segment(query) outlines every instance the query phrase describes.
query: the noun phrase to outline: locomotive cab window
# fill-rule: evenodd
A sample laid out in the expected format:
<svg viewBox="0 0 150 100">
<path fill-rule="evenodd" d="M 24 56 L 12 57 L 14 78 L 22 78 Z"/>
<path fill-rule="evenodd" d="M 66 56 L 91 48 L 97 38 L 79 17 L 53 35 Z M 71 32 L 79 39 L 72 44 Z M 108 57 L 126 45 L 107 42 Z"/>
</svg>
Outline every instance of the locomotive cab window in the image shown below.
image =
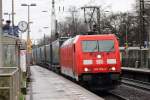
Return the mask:
<svg viewBox="0 0 150 100">
<path fill-rule="evenodd" d="M 98 45 L 97 41 L 82 41 L 82 48 L 83 52 L 94 52 L 98 51 Z"/>
<path fill-rule="evenodd" d="M 114 41 L 112 40 L 101 40 L 95 41 L 97 40 L 92 40 L 90 41 L 82 41 L 82 48 L 83 52 L 99 52 L 97 51 L 101 52 L 105 52 L 103 51 L 108 52 L 114 51 Z"/>
<path fill-rule="evenodd" d="M 104 51 L 109 52 L 114 51 L 114 41 L 112 40 L 102 40 L 97 42 L 99 42 L 99 51 Z"/>
</svg>

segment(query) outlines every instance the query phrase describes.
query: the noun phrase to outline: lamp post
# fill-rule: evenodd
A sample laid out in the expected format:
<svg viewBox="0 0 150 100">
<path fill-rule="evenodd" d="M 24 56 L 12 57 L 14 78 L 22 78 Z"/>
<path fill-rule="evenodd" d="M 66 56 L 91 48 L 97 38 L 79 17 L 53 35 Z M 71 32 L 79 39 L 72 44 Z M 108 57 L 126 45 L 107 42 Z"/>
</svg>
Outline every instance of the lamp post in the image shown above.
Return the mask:
<svg viewBox="0 0 150 100">
<path fill-rule="evenodd" d="M 125 47 L 128 48 L 128 30 L 126 22 L 125 25 Z"/>
<path fill-rule="evenodd" d="M 140 62 L 141 66 L 146 66 L 147 68 L 149 61 L 148 61 L 150 58 L 149 58 L 150 52 L 150 51 L 149 51 L 148 52 L 149 55 L 147 56 L 148 55 L 143 55 L 143 52 L 142 47 L 147 48 L 149 50 L 149 39 L 149 35 L 147 31 L 146 33 L 146 24 L 145 26 L 146 19 L 144 18 L 146 14 L 146 9 L 145 11 L 146 6 L 149 6 L 149 3 L 150 1 L 144 0 L 139 0 L 140 8 L 140 17 L 139 15 L 140 19 L 140 32 L 139 36 L 140 42 L 140 47 L 141 51 L 140 56 L 141 64 Z"/>
<path fill-rule="evenodd" d="M 44 52 L 45 57 L 45 61 L 46 61 L 47 57 L 46 52 L 46 37 L 44 32 L 44 48 L 45 54 Z M 44 29 L 48 29 L 48 27 L 43 27 Z M 45 63 L 46 63 L 47 62 L 45 62 Z"/>
<path fill-rule="evenodd" d="M 45 61 L 46 61 L 47 57 L 46 52 L 46 44 L 47 40 L 46 42 L 45 32 L 44 35 L 44 42 L 43 40 L 44 44 L 43 42 L 44 46 L 44 48 L 45 54 L 44 52 L 45 59 L 44 57 Z M 43 29 L 48 29 L 49 27 L 48 26 L 44 26 Z M 46 10 L 41 11 L 44 13 L 48 13 L 48 11 Z M 46 62 L 45 62 L 45 63 L 46 63 Z"/>
<path fill-rule="evenodd" d="M 12 13 L 5 12 L 4 15 L 8 15 L 9 16 L 9 20 L 11 20 L 11 17 Z"/>
<path fill-rule="evenodd" d="M 30 6 L 36 6 L 36 4 L 21 4 L 21 6 L 27 6 L 28 8 L 28 28 L 27 39 L 27 43 L 29 41 L 30 37 Z M 28 50 L 27 49 L 27 51 L 28 51 Z"/>
<path fill-rule="evenodd" d="M 28 43 L 29 45 L 30 39 L 30 6 L 36 6 L 36 4 L 21 4 L 21 6 L 25 6 L 28 7 L 28 25 L 27 38 L 27 54 L 32 52 L 30 50 Z M 28 62 L 27 62 L 28 64 L 30 63 Z"/>
<path fill-rule="evenodd" d="M 30 68 L 29 68 L 31 57 L 31 46 L 32 42 L 31 44 L 30 33 L 30 6 L 36 6 L 36 4 L 22 4 L 20 5 L 28 8 L 28 25 L 27 38 L 27 52 L 26 56 L 27 60 L 27 81 L 30 81 L 29 77 L 30 75 Z"/>
<path fill-rule="evenodd" d="M 3 67 L 3 46 L 1 42 L 2 42 L 2 0 L 0 0 L 0 67 Z"/>
<path fill-rule="evenodd" d="M 123 23 L 124 26 L 125 24 L 125 49 L 129 48 L 128 47 L 128 28 L 127 23 Z"/>
<path fill-rule="evenodd" d="M 14 0 L 12 0 L 12 25 L 14 28 Z"/>
<path fill-rule="evenodd" d="M 0 0 L 0 28 L 2 28 L 2 0 Z M 2 33 L 0 29 L 0 37 Z"/>
</svg>

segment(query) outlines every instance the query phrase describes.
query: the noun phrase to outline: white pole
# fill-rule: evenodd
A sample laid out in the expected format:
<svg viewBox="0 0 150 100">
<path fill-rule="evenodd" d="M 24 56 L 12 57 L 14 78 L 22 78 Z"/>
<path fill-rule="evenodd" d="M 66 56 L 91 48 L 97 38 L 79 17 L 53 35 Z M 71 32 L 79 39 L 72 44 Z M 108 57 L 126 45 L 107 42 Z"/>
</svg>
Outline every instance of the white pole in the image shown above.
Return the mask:
<svg viewBox="0 0 150 100">
<path fill-rule="evenodd" d="M 3 50 L 2 37 L 2 33 L 3 35 L 2 30 L 2 0 L 0 0 L 0 67 L 3 67 Z"/>
<path fill-rule="evenodd" d="M 12 26 L 14 26 L 14 13 L 15 15 L 14 8 L 14 0 L 12 0 Z"/>
</svg>

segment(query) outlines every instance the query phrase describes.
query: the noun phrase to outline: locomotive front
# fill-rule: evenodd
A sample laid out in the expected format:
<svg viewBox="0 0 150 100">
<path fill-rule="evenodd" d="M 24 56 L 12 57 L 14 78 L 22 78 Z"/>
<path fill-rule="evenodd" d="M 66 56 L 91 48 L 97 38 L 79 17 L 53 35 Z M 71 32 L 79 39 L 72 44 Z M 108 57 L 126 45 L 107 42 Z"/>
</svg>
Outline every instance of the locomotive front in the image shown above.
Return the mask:
<svg viewBox="0 0 150 100">
<path fill-rule="evenodd" d="M 113 35 L 93 35 L 89 36 L 82 36 L 79 42 L 80 45 L 78 49 L 80 51 L 78 56 L 77 58 L 79 62 L 77 63 L 81 64 L 78 66 L 79 70 L 78 73 L 79 71 L 80 80 L 91 83 L 96 83 L 99 85 L 101 84 L 114 85 L 119 83 L 121 70 L 121 64 L 119 48 L 118 42 L 115 36 Z"/>
</svg>

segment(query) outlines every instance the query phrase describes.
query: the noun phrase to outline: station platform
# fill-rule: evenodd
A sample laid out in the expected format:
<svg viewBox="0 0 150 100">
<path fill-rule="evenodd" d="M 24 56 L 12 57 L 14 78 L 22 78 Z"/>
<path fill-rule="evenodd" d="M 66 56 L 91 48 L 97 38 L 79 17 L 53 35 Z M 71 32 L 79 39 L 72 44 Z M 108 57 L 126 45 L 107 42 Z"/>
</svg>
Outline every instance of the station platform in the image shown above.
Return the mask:
<svg viewBox="0 0 150 100">
<path fill-rule="evenodd" d="M 104 99 L 94 94 L 80 86 L 61 76 L 56 74 L 53 72 L 39 66 L 30 66 L 31 74 L 31 83 L 28 90 L 29 90 L 27 96 L 26 95 L 26 100 L 104 100 Z"/>
</svg>

